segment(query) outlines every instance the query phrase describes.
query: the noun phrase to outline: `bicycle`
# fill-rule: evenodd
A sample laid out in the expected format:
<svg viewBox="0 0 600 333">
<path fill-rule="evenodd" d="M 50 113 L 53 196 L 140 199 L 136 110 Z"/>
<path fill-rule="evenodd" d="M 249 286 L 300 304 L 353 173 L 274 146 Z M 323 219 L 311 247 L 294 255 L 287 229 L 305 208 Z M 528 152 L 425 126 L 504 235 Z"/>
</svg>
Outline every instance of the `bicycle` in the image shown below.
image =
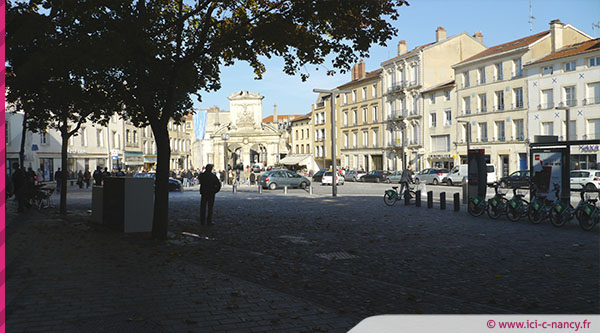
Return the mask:
<svg viewBox="0 0 600 333">
<path fill-rule="evenodd" d="M 554 184 L 554 191 L 557 199 L 553 201 L 546 199 L 546 196 L 537 194 L 537 187 L 532 182 L 532 191 L 533 197 L 530 205 L 528 211 L 528 218 L 531 223 L 535 224 L 539 224 L 544 220 L 549 217 L 551 208 L 560 201 L 559 195 L 560 189 L 557 184 Z"/>
<path fill-rule="evenodd" d="M 394 206 L 395 202 L 402 199 L 402 194 L 398 192 L 398 186 L 392 186 L 392 189 L 389 189 L 385 191 L 383 199 L 385 204 L 389 206 Z M 411 183 L 408 183 L 408 188 L 407 190 L 412 198 L 416 197 L 416 193 L 414 190 L 416 186 L 411 187 Z"/>
<path fill-rule="evenodd" d="M 475 217 L 481 216 L 487 209 L 488 201 L 485 200 L 485 196 L 481 197 L 482 196 L 474 196 L 470 197 L 468 205 L 468 209 L 467 209 L 469 214 Z"/>
<path fill-rule="evenodd" d="M 493 187 L 495 191 L 495 195 L 488 200 L 487 211 L 488 216 L 492 219 L 498 219 L 501 215 L 505 213 L 508 201 L 505 197 L 506 193 L 502 193 L 498 191 L 499 186 L 499 182 L 495 182 L 489 187 Z"/>
<path fill-rule="evenodd" d="M 586 231 L 590 231 L 594 228 L 596 224 L 600 223 L 600 208 L 598 208 L 596 204 L 598 202 L 598 198 L 595 199 L 587 198 L 581 207 L 581 213 L 576 216 L 578 220 L 579 224 L 582 229 Z M 584 194 L 584 190 L 582 190 L 581 197 L 583 201 Z"/>
<path fill-rule="evenodd" d="M 32 188 L 29 194 L 28 202 L 33 206 L 34 206 L 39 210 L 50 207 L 50 200 L 55 190 L 54 188 L 45 188 L 44 185 L 35 185 L 35 188 Z"/>
<path fill-rule="evenodd" d="M 507 218 L 511 221 L 514 222 L 518 221 L 527 211 L 528 209 L 529 202 L 523 199 L 525 195 L 519 194 L 517 193 L 518 185 L 513 188 L 513 197 L 508 202 L 506 213 Z"/>
<path fill-rule="evenodd" d="M 576 216 L 580 216 L 582 208 L 586 201 L 584 197 L 585 190 L 581 190 L 581 199 L 577 206 L 578 207 L 573 208 L 571 204 L 561 200 L 553 206 L 550 212 L 551 223 L 556 227 L 561 227 L 565 225 L 568 221 L 572 220 Z"/>
</svg>

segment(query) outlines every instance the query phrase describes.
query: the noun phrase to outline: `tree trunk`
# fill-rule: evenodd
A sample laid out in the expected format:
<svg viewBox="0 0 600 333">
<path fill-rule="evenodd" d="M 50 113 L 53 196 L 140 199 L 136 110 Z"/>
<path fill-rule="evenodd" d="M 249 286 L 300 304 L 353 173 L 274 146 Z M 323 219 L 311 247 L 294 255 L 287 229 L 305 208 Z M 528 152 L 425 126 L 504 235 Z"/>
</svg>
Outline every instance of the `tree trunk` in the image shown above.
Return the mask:
<svg viewBox="0 0 600 333">
<path fill-rule="evenodd" d="M 22 131 L 20 147 L 19 155 L 19 159 L 20 167 L 24 169 L 25 148 L 27 129 L 27 112 L 24 112 L 22 126 Z"/>
<path fill-rule="evenodd" d="M 69 136 L 68 135 L 66 125 L 60 128 L 62 141 L 61 144 L 61 177 L 60 175 L 62 181 L 60 185 L 60 204 L 59 213 L 65 215 L 67 212 L 67 160 L 68 154 L 67 152 Z"/>
<path fill-rule="evenodd" d="M 159 124 L 152 127 L 157 147 L 157 160 L 156 175 L 155 190 L 154 209 L 152 235 L 154 239 L 166 240 L 167 238 L 169 215 L 169 207 L 168 203 L 169 199 L 169 191 L 168 187 L 170 156 L 169 134 L 165 124 Z"/>
</svg>

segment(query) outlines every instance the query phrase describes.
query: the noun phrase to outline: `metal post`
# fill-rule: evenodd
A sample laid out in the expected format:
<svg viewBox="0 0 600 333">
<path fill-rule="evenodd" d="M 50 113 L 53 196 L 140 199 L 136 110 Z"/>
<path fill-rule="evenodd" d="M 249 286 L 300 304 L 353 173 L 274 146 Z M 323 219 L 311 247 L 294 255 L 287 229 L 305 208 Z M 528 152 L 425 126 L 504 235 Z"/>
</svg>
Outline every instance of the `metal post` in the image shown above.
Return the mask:
<svg viewBox="0 0 600 333">
<path fill-rule="evenodd" d="M 313 193 L 313 188 L 311 184 L 309 187 L 309 194 L 312 195 Z"/>
<path fill-rule="evenodd" d="M 337 196 L 337 176 L 336 153 L 336 138 L 335 133 L 336 135 L 335 114 L 335 91 L 336 90 L 332 91 L 330 96 L 331 100 L 330 102 L 331 110 L 331 132 L 332 148 L 331 152 L 332 160 L 332 195 L 333 197 Z M 325 155 L 324 158 L 325 160 Z"/>
<path fill-rule="evenodd" d="M 410 205 L 410 198 L 411 198 L 410 194 L 407 189 L 407 191 L 405 191 L 404 200 L 404 204 L 406 205 Z"/>
<path fill-rule="evenodd" d="M 458 193 L 454 193 L 454 211 L 457 212 L 460 210 L 460 194 Z"/>
<path fill-rule="evenodd" d="M 258 187 L 258 193 L 262 193 L 262 185 L 259 184 Z"/>
<path fill-rule="evenodd" d="M 462 202 L 463 204 L 467 204 L 468 203 L 467 198 L 468 200 L 468 182 L 466 181 L 464 181 L 461 186 L 462 186 Z"/>
<path fill-rule="evenodd" d="M 417 190 L 416 193 L 415 203 L 416 207 L 421 207 L 421 191 L 419 190 Z"/>
<path fill-rule="evenodd" d="M 288 192 L 288 186 L 284 186 L 284 194 L 287 194 Z"/>
<path fill-rule="evenodd" d="M 428 191 L 427 194 L 427 208 L 433 208 L 433 191 Z"/>
<path fill-rule="evenodd" d="M 440 208 L 441 210 L 445 210 L 446 208 L 446 194 L 445 192 L 441 192 L 440 195 Z"/>
</svg>

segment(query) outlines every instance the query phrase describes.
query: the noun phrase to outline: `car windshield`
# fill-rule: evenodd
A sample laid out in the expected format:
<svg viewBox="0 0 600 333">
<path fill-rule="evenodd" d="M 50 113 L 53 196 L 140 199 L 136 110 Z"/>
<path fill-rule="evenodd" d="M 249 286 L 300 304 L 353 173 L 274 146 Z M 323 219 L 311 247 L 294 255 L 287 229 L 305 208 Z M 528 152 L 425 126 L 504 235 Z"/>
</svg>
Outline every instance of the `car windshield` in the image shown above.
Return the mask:
<svg viewBox="0 0 600 333">
<path fill-rule="evenodd" d="M 324 176 L 332 176 L 332 172 L 326 172 L 325 171 Z"/>
<path fill-rule="evenodd" d="M 493 173 L 494 171 L 494 167 L 492 165 L 488 165 L 487 168 L 487 172 L 489 173 Z"/>
</svg>

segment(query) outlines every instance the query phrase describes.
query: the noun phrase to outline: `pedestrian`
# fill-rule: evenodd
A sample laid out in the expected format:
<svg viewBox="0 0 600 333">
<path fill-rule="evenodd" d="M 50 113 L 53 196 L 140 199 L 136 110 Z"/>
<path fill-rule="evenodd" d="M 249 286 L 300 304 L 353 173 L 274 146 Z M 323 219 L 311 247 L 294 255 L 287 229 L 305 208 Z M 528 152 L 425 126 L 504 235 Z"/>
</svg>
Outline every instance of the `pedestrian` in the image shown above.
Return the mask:
<svg viewBox="0 0 600 333">
<path fill-rule="evenodd" d="M 18 203 L 18 212 L 20 213 L 25 212 L 26 196 L 26 178 L 27 176 L 25 171 L 20 167 L 18 163 L 14 163 L 13 166 L 14 172 L 12 176 L 12 181 L 15 197 Z"/>
<path fill-rule="evenodd" d="M 55 172 L 54 176 L 56 183 L 57 189 L 57 193 L 60 193 L 61 191 L 61 184 L 63 180 L 61 168 L 57 168 L 59 169 Z"/>
<path fill-rule="evenodd" d="M 86 189 L 89 188 L 91 176 L 91 174 L 88 168 L 87 167 L 83 175 L 84 181 L 86 185 Z"/>
<path fill-rule="evenodd" d="M 251 173 L 250 176 L 250 185 L 255 185 L 256 175 L 253 173 Z"/>
<path fill-rule="evenodd" d="M 400 181 L 401 186 L 400 188 L 400 192 L 399 192 L 401 196 L 404 195 L 404 191 L 408 189 L 408 184 L 413 181 L 412 180 L 412 166 L 409 164 L 405 170 L 402 173 Z"/>
<path fill-rule="evenodd" d="M 110 172 L 109 172 L 107 167 L 105 167 L 103 172 L 102 173 L 102 183 L 104 183 L 104 180 L 112 175 L 111 174 Z"/>
<path fill-rule="evenodd" d="M 84 188 L 83 187 L 84 179 L 83 172 L 80 170 L 79 169 L 77 176 L 77 183 L 80 189 Z"/>
<path fill-rule="evenodd" d="M 38 183 L 40 183 L 44 181 L 45 180 L 44 177 L 44 172 L 40 169 L 42 168 L 38 168 L 37 173 L 37 179 Z"/>
<path fill-rule="evenodd" d="M 94 170 L 93 176 L 95 183 L 96 186 L 102 186 L 103 177 L 101 169 L 100 165 L 99 167 L 98 165 L 95 171 Z"/>
<path fill-rule="evenodd" d="M 120 177 L 125 176 L 125 173 L 123 172 L 121 167 L 118 167 L 115 176 Z"/>
<path fill-rule="evenodd" d="M 216 176 L 212 173 L 213 165 L 207 163 L 205 171 L 199 176 L 200 180 L 201 205 L 200 210 L 201 215 L 200 220 L 201 225 L 207 224 L 212 225 L 213 224 L 212 219 L 213 209 L 215 198 L 215 194 L 219 192 L 221 187 L 221 184 Z"/>
</svg>

